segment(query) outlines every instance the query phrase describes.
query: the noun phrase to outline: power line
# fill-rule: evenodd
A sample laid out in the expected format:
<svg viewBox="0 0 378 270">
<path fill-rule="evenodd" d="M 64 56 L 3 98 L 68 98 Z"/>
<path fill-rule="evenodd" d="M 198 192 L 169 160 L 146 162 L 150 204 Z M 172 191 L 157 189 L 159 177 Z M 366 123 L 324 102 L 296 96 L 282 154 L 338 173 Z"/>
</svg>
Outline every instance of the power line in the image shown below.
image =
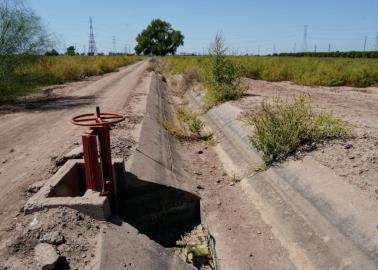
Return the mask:
<svg viewBox="0 0 378 270">
<path fill-rule="evenodd" d="M 112 37 L 113 49 L 113 53 L 116 53 L 117 49 L 116 51 L 116 37 L 114 36 Z"/>
<path fill-rule="evenodd" d="M 304 25 L 304 31 L 302 45 L 302 49 L 301 47 L 302 52 L 306 52 L 307 50 L 307 37 L 308 25 Z"/>
<path fill-rule="evenodd" d="M 88 54 L 93 54 L 93 55 L 97 54 L 97 50 L 95 41 L 93 29 L 92 19 L 90 16 L 89 20 L 90 18 L 90 30 L 89 39 Z"/>
</svg>

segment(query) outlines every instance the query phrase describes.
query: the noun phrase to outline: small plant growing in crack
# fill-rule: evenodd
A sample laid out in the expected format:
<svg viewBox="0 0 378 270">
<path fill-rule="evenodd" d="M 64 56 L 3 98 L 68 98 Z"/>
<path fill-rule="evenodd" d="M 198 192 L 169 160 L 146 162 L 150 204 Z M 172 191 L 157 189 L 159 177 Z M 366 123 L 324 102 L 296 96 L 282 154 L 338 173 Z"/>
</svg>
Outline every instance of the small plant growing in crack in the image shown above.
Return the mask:
<svg viewBox="0 0 378 270">
<path fill-rule="evenodd" d="M 201 140 L 209 142 L 213 139 L 213 133 L 206 134 L 202 134 L 203 129 L 205 125 L 203 121 L 199 118 L 197 114 L 188 109 L 182 108 L 176 109 L 176 117 L 180 123 L 176 124 L 172 122 L 165 120 L 158 120 L 162 127 L 171 135 L 175 137 L 180 140 L 190 141 L 195 140 Z"/>
<path fill-rule="evenodd" d="M 237 183 L 241 181 L 241 178 L 235 173 L 234 172 L 230 178 L 231 183 Z"/>
</svg>

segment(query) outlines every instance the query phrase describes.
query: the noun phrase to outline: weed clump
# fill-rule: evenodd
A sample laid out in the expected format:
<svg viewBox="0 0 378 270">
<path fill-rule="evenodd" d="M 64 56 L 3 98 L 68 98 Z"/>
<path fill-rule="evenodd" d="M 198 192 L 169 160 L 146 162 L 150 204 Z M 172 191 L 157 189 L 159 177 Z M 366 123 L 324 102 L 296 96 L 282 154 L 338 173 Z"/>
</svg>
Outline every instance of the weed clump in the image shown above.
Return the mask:
<svg viewBox="0 0 378 270">
<path fill-rule="evenodd" d="M 346 136 L 351 130 L 351 126 L 341 119 L 328 113 L 315 113 L 312 107 L 310 97 L 306 95 L 301 95 L 293 98 L 293 100 L 284 100 L 276 96 L 272 101 L 264 100 L 261 105 L 259 111 L 250 113 L 245 116 L 246 122 L 254 126 L 254 130 L 250 138 L 251 142 L 257 150 L 261 152 L 266 163 L 270 163 L 274 161 L 281 160 L 294 153 L 303 145 L 314 143 L 324 140 Z"/>
<path fill-rule="evenodd" d="M 204 127 L 204 124 L 202 120 L 200 119 L 199 118 L 197 114 L 188 109 L 180 108 L 176 111 L 176 116 L 179 120 L 187 125 L 190 132 L 200 135 L 200 133 Z"/>
<path fill-rule="evenodd" d="M 205 109 L 207 110 L 215 105 L 225 101 L 239 99 L 247 89 L 242 83 L 242 77 L 244 73 L 242 66 L 238 64 L 231 59 L 226 57 L 226 53 L 227 49 L 225 47 L 223 38 L 221 35 L 217 34 L 210 50 L 211 57 L 210 62 L 205 72 L 207 90 L 205 96 Z"/>
<path fill-rule="evenodd" d="M 203 135 L 201 132 L 205 126 L 202 120 L 198 116 L 197 114 L 188 109 L 182 108 L 176 109 L 176 116 L 179 121 L 179 125 L 166 120 L 159 120 L 159 122 L 164 129 L 171 135 L 175 137 L 180 140 L 187 141 L 199 140 L 203 140 L 207 141 L 212 139 L 212 134 L 207 134 Z"/>
</svg>

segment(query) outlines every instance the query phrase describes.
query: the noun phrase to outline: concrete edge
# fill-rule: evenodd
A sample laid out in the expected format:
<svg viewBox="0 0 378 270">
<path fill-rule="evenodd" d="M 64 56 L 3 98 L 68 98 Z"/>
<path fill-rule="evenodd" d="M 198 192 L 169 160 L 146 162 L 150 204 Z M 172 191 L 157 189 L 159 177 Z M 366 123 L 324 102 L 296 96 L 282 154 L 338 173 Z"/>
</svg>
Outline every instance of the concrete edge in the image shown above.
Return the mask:
<svg viewBox="0 0 378 270">
<path fill-rule="evenodd" d="M 54 175 L 49 178 L 39 191 L 30 198 L 26 203 L 24 207 L 24 212 L 27 214 L 39 211 L 45 208 L 49 208 L 68 207 L 77 210 L 98 220 L 105 220 L 112 215 L 111 214 L 110 204 L 108 198 L 104 196 L 100 196 L 100 193 L 88 189 L 82 196 L 77 196 L 51 197 L 50 195 L 52 191 L 77 164 L 84 164 L 84 160 L 78 159 L 68 160 Z M 115 184 L 125 178 L 124 169 L 124 164 L 123 159 L 113 159 L 113 169 Z"/>
<path fill-rule="evenodd" d="M 126 168 L 127 172 L 137 176 L 141 180 L 155 183 L 183 190 L 198 196 L 198 193 L 194 185 L 192 185 L 188 175 L 182 168 L 182 162 L 179 154 L 176 149 L 176 141 L 161 126 L 158 121 L 161 119 L 171 119 L 172 113 L 172 109 L 168 102 L 168 97 L 166 93 L 166 86 L 158 74 L 153 74 L 151 80 L 147 97 L 146 112 L 141 126 L 138 145 L 135 151 L 126 164 Z"/>
</svg>

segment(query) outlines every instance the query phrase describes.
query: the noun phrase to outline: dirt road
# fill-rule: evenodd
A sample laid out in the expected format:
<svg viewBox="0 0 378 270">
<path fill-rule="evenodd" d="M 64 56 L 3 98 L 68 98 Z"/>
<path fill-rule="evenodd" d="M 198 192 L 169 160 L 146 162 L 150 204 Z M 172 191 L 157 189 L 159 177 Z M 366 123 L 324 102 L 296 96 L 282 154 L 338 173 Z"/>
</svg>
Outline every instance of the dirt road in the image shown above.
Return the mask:
<svg viewBox="0 0 378 270">
<path fill-rule="evenodd" d="M 27 186 L 36 181 L 46 179 L 54 169 L 54 159 L 71 149 L 80 141 L 80 136 L 84 129 L 71 124 L 70 119 L 75 115 L 87 112 L 92 112 L 96 106 L 100 106 L 102 111 L 111 111 L 127 113 L 127 107 L 134 89 L 143 85 L 148 62 L 139 62 L 113 73 L 83 82 L 73 83 L 53 91 L 57 98 L 51 98 L 24 109 L 18 112 L 5 114 L 0 117 L 0 240 L 9 226 L 10 222 L 19 212 L 25 201 L 25 190 Z"/>
</svg>

